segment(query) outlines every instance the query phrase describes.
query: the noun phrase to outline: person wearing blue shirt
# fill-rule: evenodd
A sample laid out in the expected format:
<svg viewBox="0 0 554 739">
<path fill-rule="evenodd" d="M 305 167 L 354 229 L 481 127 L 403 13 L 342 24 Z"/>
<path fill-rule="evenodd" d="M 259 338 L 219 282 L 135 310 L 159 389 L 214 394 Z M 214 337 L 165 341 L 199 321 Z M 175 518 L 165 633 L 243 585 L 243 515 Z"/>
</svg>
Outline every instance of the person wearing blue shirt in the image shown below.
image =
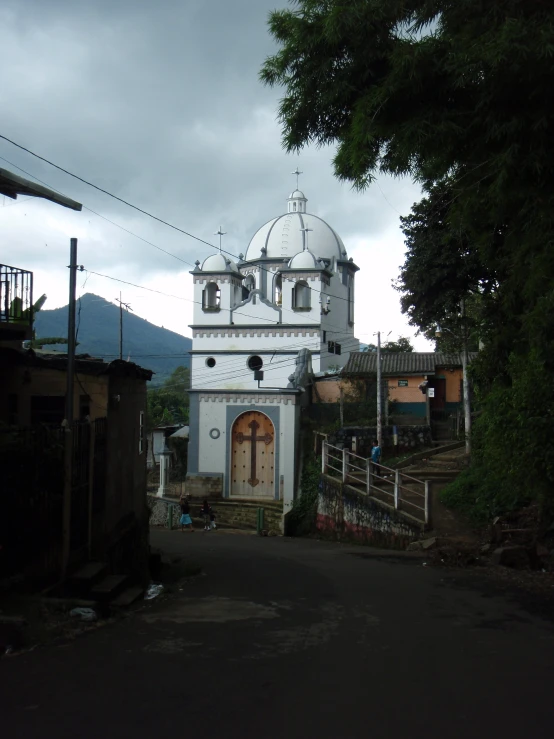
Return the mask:
<svg viewBox="0 0 554 739">
<path fill-rule="evenodd" d="M 374 440 L 373 443 L 371 453 L 372 473 L 380 477 L 380 468 L 379 468 L 381 457 L 381 448 L 379 445 L 378 440 Z"/>
</svg>

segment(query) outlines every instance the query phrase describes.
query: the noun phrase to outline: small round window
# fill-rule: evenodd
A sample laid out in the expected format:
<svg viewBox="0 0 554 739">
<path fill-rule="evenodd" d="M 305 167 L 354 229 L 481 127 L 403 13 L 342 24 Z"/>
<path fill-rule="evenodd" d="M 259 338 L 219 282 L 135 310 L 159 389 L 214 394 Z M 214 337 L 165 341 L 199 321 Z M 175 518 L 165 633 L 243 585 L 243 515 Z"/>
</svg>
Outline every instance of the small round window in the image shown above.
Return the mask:
<svg viewBox="0 0 554 739">
<path fill-rule="evenodd" d="M 206 359 L 206 364 L 209 368 L 213 368 L 216 364 L 216 362 L 215 358 L 211 357 L 210 357 Z"/>
<path fill-rule="evenodd" d="M 252 356 L 248 359 L 248 366 L 250 370 L 255 371 L 259 370 L 262 368 L 263 364 L 263 360 L 259 356 L 256 355 Z"/>
</svg>

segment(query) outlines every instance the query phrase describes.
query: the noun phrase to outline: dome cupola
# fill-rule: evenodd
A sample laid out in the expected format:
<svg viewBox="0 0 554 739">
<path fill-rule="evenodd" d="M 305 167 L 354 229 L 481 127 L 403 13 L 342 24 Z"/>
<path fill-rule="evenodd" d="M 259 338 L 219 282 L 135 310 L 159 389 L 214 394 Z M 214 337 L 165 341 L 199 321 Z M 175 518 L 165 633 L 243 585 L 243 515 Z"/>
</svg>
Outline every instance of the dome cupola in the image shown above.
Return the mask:
<svg viewBox="0 0 554 739">
<path fill-rule="evenodd" d="M 304 213 L 306 212 L 306 207 L 307 199 L 302 191 L 297 189 L 290 194 L 288 200 L 288 212 L 291 213 L 295 212 Z"/>
</svg>

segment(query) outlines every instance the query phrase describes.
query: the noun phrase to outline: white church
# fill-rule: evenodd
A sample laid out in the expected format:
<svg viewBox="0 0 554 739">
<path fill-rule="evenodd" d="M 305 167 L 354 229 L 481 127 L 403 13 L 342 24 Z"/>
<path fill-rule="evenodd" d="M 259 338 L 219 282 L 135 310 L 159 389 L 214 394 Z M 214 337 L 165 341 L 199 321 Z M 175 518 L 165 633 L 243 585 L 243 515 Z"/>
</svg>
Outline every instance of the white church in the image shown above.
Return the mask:
<svg viewBox="0 0 554 739">
<path fill-rule="evenodd" d="M 221 251 L 208 257 L 191 272 L 194 284 L 193 344 L 192 348 L 187 489 L 195 495 L 213 495 L 246 500 L 282 500 L 285 514 L 294 500 L 299 471 L 299 428 L 301 408 L 310 402 L 312 374 L 344 366 L 351 352 L 360 350 L 354 334 L 354 282 L 358 267 L 349 259 L 341 237 L 325 221 L 307 211 L 307 197 L 297 189 L 289 195 L 286 212 L 264 224 L 253 236 L 244 255 L 236 262 Z"/>
</svg>

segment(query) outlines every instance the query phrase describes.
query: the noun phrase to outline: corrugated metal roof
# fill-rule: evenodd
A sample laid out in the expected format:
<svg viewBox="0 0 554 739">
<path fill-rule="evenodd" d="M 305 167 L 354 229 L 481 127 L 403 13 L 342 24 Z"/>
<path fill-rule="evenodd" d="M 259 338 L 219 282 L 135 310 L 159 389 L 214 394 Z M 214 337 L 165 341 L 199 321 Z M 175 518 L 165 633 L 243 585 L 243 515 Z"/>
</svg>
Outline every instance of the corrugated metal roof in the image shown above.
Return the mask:
<svg viewBox="0 0 554 739">
<path fill-rule="evenodd" d="M 452 366 L 461 367 L 461 353 L 448 353 L 400 352 L 398 353 L 382 353 L 381 358 L 382 375 L 394 376 L 404 374 L 434 374 L 437 367 L 447 367 Z M 342 374 L 376 374 L 377 366 L 377 352 L 352 352 Z M 468 354 L 470 360 L 477 356 L 476 352 Z"/>
<path fill-rule="evenodd" d="M 32 181 L 14 174 L 7 170 L 0 168 L 0 193 L 14 199 L 19 195 L 24 195 L 43 198 L 68 208 L 78 211 L 82 211 L 82 204 L 72 200 L 50 189 Z"/>
</svg>

